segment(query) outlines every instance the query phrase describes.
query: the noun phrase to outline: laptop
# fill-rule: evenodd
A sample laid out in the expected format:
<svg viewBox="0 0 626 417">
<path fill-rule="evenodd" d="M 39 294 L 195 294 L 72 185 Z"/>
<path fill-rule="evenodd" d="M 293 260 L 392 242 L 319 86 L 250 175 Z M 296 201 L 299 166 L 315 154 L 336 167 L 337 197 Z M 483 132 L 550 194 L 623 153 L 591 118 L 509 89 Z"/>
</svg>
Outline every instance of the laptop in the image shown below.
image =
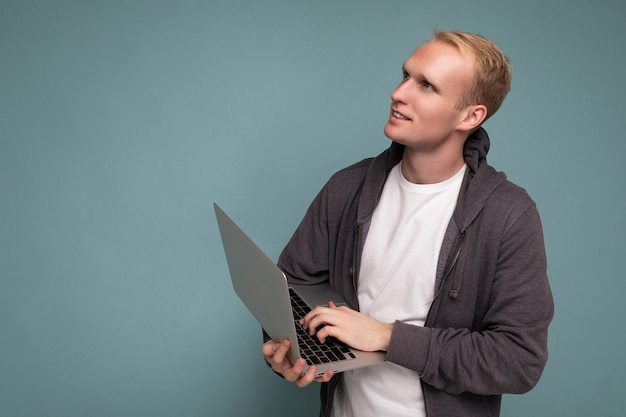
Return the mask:
<svg viewBox="0 0 626 417">
<path fill-rule="evenodd" d="M 327 283 L 311 285 L 289 285 L 285 275 L 235 223 L 218 205 L 214 204 L 215 211 L 234 290 L 265 331 L 275 341 L 290 339 L 290 349 L 287 356 L 292 364 L 301 357 L 307 361 L 307 367 L 314 364 L 317 368 L 317 375 L 321 375 L 327 370 L 332 370 L 336 373 L 384 362 L 385 352 L 364 352 L 350 347 L 333 338 L 328 338 L 325 344 L 320 343 L 316 336 L 310 336 L 298 323 L 299 319 L 316 306 L 321 305 L 326 306 L 330 300 L 337 305 L 346 305 L 346 300 Z"/>
</svg>

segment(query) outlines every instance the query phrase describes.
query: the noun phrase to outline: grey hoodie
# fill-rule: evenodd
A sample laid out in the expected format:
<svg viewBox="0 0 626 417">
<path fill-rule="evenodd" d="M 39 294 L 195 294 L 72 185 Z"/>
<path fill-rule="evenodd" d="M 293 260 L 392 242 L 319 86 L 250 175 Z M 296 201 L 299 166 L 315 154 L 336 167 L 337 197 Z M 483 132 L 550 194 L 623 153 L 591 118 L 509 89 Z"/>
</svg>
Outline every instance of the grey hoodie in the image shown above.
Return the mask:
<svg viewBox="0 0 626 417">
<path fill-rule="evenodd" d="M 525 393 L 537 383 L 547 360 L 547 329 L 553 315 L 553 301 L 546 273 L 546 260 L 541 223 L 535 204 L 524 190 L 508 181 L 503 173 L 497 172 L 485 162 L 490 139 L 481 127 L 465 143 L 464 156 L 468 166 L 456 206 L 441 248 L 436 279 L 435 297 L 424 327 L 395 322 L 386 360 L 419 372 L 428 416 L 499 416 L 502 393 Z M 364 160 L 334 174 L 311 204 L 304 218 L 281 255 L 278 264 L 292 283 L 309 284 L 327 281 L 342 294 L 354 309 L 358 309 L 357 288 L 361 256 L 372 216 L 391 168 L 401 161 L 404 147 L 394 143 L 378 157 Z M 330 415 L 334 390 L 341 377 L 339 373 L 321 388 L 321 417 Z"/>
</svg>

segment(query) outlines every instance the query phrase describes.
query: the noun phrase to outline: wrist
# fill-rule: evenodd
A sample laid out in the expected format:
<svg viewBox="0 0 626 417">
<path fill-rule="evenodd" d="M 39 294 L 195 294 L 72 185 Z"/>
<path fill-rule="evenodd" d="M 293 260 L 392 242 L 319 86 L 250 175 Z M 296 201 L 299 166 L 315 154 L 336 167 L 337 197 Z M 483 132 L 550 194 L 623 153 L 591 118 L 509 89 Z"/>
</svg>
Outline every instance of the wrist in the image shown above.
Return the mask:
<svg viewBox="0 0 626 417">
<path fill-rule="evenodd" d="M 384 323 L 383 326 L 381 334 L 381 347 L 379 350 L 383 351 L 387 351 L 389 347 L 393 330 L 393 324 L 388 323 Z"/>
</svg>

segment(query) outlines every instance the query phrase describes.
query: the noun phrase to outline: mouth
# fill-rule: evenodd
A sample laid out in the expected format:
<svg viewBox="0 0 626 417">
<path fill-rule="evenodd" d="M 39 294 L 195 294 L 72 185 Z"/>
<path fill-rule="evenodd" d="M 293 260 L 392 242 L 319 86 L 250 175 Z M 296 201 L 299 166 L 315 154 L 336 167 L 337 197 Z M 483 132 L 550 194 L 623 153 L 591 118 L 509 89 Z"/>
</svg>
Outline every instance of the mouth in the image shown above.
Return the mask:
<svg viewBox="0 0 626 417">
<path fill-rule="evenodd" d="M 410 119 L 401 113 L 397 111 L 393 110 L 392 109 L 391 113 L 394 118 L 401 120 L 410 120 Z"/>
</svg>

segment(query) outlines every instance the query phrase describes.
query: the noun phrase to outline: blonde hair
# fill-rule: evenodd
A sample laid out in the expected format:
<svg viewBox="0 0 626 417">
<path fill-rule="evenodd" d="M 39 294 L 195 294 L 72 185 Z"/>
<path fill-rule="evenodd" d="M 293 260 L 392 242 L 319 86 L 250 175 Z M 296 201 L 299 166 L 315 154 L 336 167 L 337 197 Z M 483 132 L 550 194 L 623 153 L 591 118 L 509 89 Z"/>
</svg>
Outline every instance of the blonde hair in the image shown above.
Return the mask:
<svg viewBox="0 0 626 417">
<path fill-rule="evenodd" d="M 469 52 L 473 54 L 475 60 L 474 67 L 474 78 L 472 84 L 463 95 L 457 105 L 459 109 L 476 104 L 486 105 L 487 111 L 486 120 L 498 110 L 511 88 L 511 82 L 512 62 L 493 42 L 480 35 L 456 31 L 439 31 L 435 30 L 431 40 L 444 42 L 455 47 L 464 54 Z"/>
</svg>

